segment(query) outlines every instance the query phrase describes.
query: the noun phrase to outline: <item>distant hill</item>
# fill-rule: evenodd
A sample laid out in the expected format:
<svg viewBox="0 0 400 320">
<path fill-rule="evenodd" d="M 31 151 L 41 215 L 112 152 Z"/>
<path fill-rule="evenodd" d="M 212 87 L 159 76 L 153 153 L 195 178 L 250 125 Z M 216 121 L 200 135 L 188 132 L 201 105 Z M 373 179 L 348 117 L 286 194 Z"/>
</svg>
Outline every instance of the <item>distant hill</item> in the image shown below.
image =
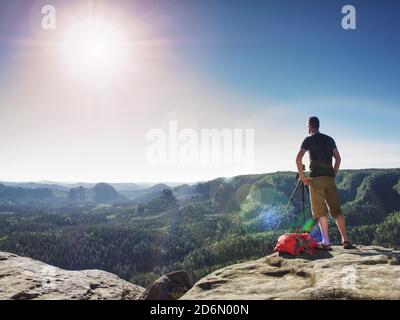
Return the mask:
<svg viewBox="0 0 400 320">
<path fill-rule="evenodd" d="M 54 183 L 50 183 L 30 182 L 2 182 L 0 181 L 1 184 L 11 187 L 19 187 L 29 189 L 40 189 L 47 188 L 57 190 L 61 190 L 66 191 L 70 188 Z"/>
<path fill-rule="evenodd" d="M 52 203 L 56 202 L 61 201 L 65 198 L 65 191 L 49 188 L 39 188 L 31 189 L 33 188 L 11 187 L 0 183 L 0 202 L 22 203 L 26 204 L 41 203 Z"/>
<path fill-rule="evenodd" d="M 32 188 L 14 187 L 0 184 L 0 203 L 14 204 L 28 206 L 46 206 L 55 207 L 74 204 L 87 204 L 114 202 L 126 200 L 126 197 L 116 191 L 115 188 L 108 184 L 104 183 L 99 183 L 90 188 L 86 188 L 82 186 L 65 190 L 51 187 L 39 188 Z"/>
<path fill-rule="evenodd" d="M 82 186 L 78 186 L 80 187 L 71 188 L 69 191 L 68 196 L 68 200 L 74 202 L 82 202 L 89 201 L 89 198 L 88 189 Z"/>
<path fill-rule="evenodd" d="M 27 189 L 50 189 L 56 191 L 64 191 L 65 193 L 60 193 L 60 198 L 65 198 L 69 201 L 78 201 L 82 203 L 86 201 L 91 202 L 93 201 L 91 193 L 88 189 L 96 188 L 96 183 L 77 182 L 71 183 L 60 183 L 47 181 L 45 182 L 0 182 L 2 184 L 8 187 Z M 172 189 L 173 187 L 169 185 L 161 183 L 160 184 L 142 183 L 109 183 L 108 185 L 113 187 L 114 190 L 118 192 L 119 196 L 115 197 L 111 196 L 109 201 L 125 199 L 125 200 L 142 201 L 149 199 L 160 193 L 164 189 Z M 10 201 L 10 199 L 5 199 L 0 196 L 0 201 Z M 18 200 L 17 194 L 11 201 Z M 30 199 L 35 203 L 35 196 Z M 99 201 L 104 201 L 100 195 Z M 47 199 L 51 202 L 51 196 Z M 113 192 L 110 188 L 109 193 Z M 53 198 L 54 202 L 58 199 Z M 83 187 L 86 190 L 82 190 Z M 54 203 L 52 204 L 56 205 L 58 204 Z"/>
<path fill-rule="evenodd" d="M 136 203 L 142 203 L 151 200 L 151 199 L 160 195 L 164 189 L 172 190 L 174 189 L 170 186 L 165 184 L 160 183 L 143 189 L 129 190 L 120 191 L 121 193 L 122 194 L 132 201 Z"/>
<path fill-rule="evenodd" d="M 105 183 L 97 183 L 91 190 L 93 191 L 94 195 L 94 200 L 97 202 L 104 202 L 115 201 L 120 199 L 124 199 L 124 197 L 119 194 L 118 193 L 113 186 L 110 185 Z"/>
<path fill-rule="evenodd" d="M 86 188 L 82 186 L 70 189 L 68 195 L 68 201 L 72 202 L 84 204 L 93 203 L 101 203 L 114 202 L 122 200 L 126 200 L 126 197 L 116 191 L 112 185 L 105 183 L 99 183 L 94 185 L 94 186 L 90 188 Z"/>
<path fill-rule="evenodd" d="M 287 201 L 294 187 L 296 174 L 292 172 L 278 172 L 262 174 L 242 175 L 229 178 L 218 178 L 205 182 L 189 185 L 185 184 L 173 187 L 162 183 L 153 185 L 146 188 L 140 185 L 131 183 L 118 183 L 108 184 L 104 183 L 75 185 L 69 188 L 55 184 L 25 183 L 14 183 L 0 184 L 0 202 L 7 203 L 50 205 L 54 206 L 71 205 L 87 205 L 106 202 L 110 203 L 122 201 L 130 202 L 134 205 L 145 205 L 154 199 L 158 199 L 164 190 L 171 190 L 181 206 L 191 202 L 198 203 L 210 202 L 214 211 L 224 213 L 247 210 L 257 210 L 264 213 L 264 206 L 277 207 L 284 205 Z M 343 209 L 350 225 L 378 223 L 384 219 L 389 213 L 400 210 L 400 169 L 363 169 L 361 170 L 342 170 L 337 177 L 337 184 Z M 298 196 L 296 196 L 293 207 L 298 209 L 300 205 Z M 249 214 L 245 217 L 252 217 L 257 220 L 257 213 Z M 149 213 L 158 214 L 158 210 L 148 210 Z"/>
</svg>

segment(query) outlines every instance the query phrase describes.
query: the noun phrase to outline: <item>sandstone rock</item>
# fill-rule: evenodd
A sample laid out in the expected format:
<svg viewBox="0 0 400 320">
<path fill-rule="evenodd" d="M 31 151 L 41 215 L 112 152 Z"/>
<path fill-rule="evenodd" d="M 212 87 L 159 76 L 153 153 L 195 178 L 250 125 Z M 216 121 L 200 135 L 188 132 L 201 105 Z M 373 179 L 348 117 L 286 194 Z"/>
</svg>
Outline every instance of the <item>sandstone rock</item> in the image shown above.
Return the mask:
<svg viewBox="0 0 400 320">
<path fill-rule="evenodd" d="M 104 271 L 96 270 L 74 271 L 69 271 L 54 267 L 32 259 L 23 257 L 8 253 L 0 252 L 0 299 L 20 299 L 67 300 L 71 299 L 76 300 L 89 300 L 106 299 L 115 300 L 124 299 L 135 300 L 143 293 L 144 288 L 132 284 L 119 278 L 115 275 Z"/>
<path fill-rule="evenodd" d="M 192 288 L 193 284 L 186 272 L 181 270 L 181 271 L 172 272 L 161 277 L 147 288 L 145 292 L 141 295 L 140 300 L 174 300 L 180 297 L 185 293 Z"/>
<path fill-rule="evenodd" d="M 355 249 L 347 250 L 334 246 L 331 252 L 320 252 L 313 256 L 304 255 L 297 257 L 275 253 L 271 255 L 257 260 L 234 265 L 218 270 L 197 282 L 191 290 L 180 299 L 194 300 L 205 299 L 305 299 L 400 299 L 400 267 L 399 262 L 400 252 L 375 246 L 359 246 Z"/>
</svg>

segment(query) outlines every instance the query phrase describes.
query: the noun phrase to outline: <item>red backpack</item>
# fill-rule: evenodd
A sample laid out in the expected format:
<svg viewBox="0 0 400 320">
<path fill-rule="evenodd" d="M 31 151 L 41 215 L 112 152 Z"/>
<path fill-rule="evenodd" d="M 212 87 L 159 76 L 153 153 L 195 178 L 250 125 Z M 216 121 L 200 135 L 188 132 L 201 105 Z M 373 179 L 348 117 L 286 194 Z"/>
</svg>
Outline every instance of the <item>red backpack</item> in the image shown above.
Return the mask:
<svg viewBox="0 0 400 320">
<path fill-rule="evenodd" d="M 313 239 L 312 239 L 308 233 L 294 233 L 290 234 L 285 234 L 280 236 L 274 249 L 274 252 L 282 252 L 291 254 L 296 256 L 300 255 L 300 253 L 304 252 L 309 255 L 312 255 L 316 253 L 317 242 Z"/>
</svg>

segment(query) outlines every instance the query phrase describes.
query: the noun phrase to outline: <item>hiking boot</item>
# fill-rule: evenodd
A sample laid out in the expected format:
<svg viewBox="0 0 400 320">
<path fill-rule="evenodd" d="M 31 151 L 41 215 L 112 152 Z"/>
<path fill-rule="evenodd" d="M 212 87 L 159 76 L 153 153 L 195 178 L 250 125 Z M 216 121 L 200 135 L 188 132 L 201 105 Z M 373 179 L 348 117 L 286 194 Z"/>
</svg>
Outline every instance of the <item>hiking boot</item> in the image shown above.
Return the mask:
<svg viewBox="0 0 400 320">
<path fill-rule="evenodd" d="M 343 249 L 353 249 L 354 247 L 351 243 L 351 242 L 347 240 L 348 241 L 343 241 L 342 243 Z"/>
<path fill-rule="evenodd" d="M 329 244 L 325 244 L 321 242 L 322 243 L 318 243 L 317 246 L 317 250 L 328 251 L 332 251 L 332 249 L 330 245 Z"/>
</svg>

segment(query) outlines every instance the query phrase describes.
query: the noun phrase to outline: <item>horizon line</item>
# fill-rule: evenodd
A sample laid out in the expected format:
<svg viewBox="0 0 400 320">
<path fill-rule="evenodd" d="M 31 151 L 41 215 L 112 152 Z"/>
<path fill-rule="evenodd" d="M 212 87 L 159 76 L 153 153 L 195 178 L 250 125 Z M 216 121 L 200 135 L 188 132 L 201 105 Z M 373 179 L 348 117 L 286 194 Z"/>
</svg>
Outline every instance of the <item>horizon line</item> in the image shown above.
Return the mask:
<svg viewBox="0 0 400 320">
<path fill-rule="evenodd" d="M 213 178 L 207 179 L 203 179 L 187 181 L 160 180 L 154 181 L 120 181 L 108 182 L 110 181 L 100 179 L 95 181 L 62 181 L 42 179 L 40 180 L 0 180 L 0 183 L 26 183 L 49 184 L 53 185 L 60 184 L 96 184 L 100 183 L 115 184 L 135 184 L 139 185 L 150 184 L 154 185 L 157 184 L 191 184 L 205 182 L 214 180 L 219 179 L 228 179 L 240 176 L 252 175 L 269 174 L 286 172 L 291 173 L 295 173 L 298 171 L 288 170 L 277 170 L 275 171 L 264 172 L 254 173 L 246 173 L 230 176 L 217 176 Z M 400 167 L 369 167 L 365 168 L 343 168 L 338 171 L 361 170 L 393 170 L 400 169 Z"/>
</svg>

